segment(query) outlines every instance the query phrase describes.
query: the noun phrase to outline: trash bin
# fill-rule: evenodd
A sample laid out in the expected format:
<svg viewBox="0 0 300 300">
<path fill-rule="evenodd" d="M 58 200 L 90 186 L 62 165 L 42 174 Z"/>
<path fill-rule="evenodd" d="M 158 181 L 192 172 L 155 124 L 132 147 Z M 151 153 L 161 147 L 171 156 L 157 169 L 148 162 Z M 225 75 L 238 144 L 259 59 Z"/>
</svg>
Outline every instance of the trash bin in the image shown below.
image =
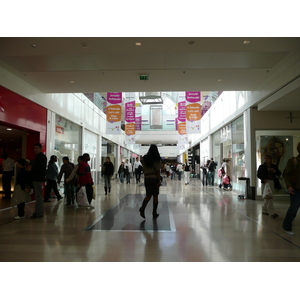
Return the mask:
<svg viewBox="0 0 300 300">
<path fill-rule="evenodd" d="M 250 178 L 244 177 L 238 177 L 238 180 L 245 181 L 246 185 L 245 186 L 245 195 L 241 194 L 243 195 L 238 195 L 238 199 L 248 199 L 250 195 L 249 196 L 250 182 Z"/>
</svg>

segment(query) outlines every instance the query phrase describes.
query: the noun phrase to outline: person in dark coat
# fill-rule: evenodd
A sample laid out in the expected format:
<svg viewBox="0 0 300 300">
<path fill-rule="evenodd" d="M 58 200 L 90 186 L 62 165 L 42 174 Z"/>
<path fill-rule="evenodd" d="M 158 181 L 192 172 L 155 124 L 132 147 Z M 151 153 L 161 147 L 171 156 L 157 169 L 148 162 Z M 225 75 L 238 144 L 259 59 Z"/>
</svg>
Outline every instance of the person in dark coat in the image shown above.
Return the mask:
<svg viewBox="0 0 300 300">
<path fill-rule="evenodd" d="M 102 172 L 102 177 L 104 177 L 104 183 L 105 195 L 107 195 L 107 189 L 110 194 L 111 190 L 111 179 L 114 173 L 114 166 L 110 159 L 110 157 L 106 157 L 106 161 L 103 165 Z"/>
<path fill-rule="evenodd" d="M 70 177 L 74 168 L 74 164 L 70 162 L 68 157 L 66 156 L 64 157 L 63 158 L 63 164 L 61 167 L 60 172 L 58 175 L 57 179 L 57 183 L 60 184 L 62 176 L 64 175 L 64 179 L 66 179 Z M 74 179 L 68 182 L 65 181 L 64 183 L 65 193 L 66 193 L 67 201 L 66 205 L 71 205 L 71 203 L 74 204 L 74 185 L 75 179 L 73 178 Z"/>
<path fill-rule="evenodd" d="M 39 218 L 43 217 L 44 213 L 44 206 L 42 192 L 42 186 L 43 182 L 45 182 L 46 173 L 47 159 L 46 155 L 42 153 L 42 145 L 39 143 L 35 143 L 37 144 L 34 144 L 35 159 L 30 162 L 31 168 L 32 180 L 35 198 L 35 213 L 30 217 L 33 218 Z"/>
<path fill-rule="evenodd" d="M 30 174 L 31 173 L 26 170 L 26 160 L 22 158 L 20 158 L 17 162 L 18 172 L 16 178 L 14 194 L 12 198 L 15 203 L 17 204 L 18 210 L 18 215 L 14 217 L 15 220 L 19 220 L 25 218 L 25 203 L 30 201 L 31 199 L 30 194 L 32 187 L 33 189 L 32 183 L 30 178 Z"/>
<path fill-rule="evenodd" d="M 274 194 L 274 182 L 275 176 L 280 176 L 281 174 L 280 170 L 278 169 L 276 165 L 271 163 L 272 161 L 272 155 L 270 154 L 265 154 L 264 157 L 265 162 L 261 165 L 259 167 L 257 173 L 257 177 L 261 180 L 262 186 L 262 195 L 267 183 L 269 183 L 272 191 L 272 194 Z M 278 215 L 275 210 L 273 202 L 273 195 L 272 197 L 264 198 L 264 203 L 262 207 L 262 213 L 269 216 L 274 218 L 278 217 Z"/>
</svg>

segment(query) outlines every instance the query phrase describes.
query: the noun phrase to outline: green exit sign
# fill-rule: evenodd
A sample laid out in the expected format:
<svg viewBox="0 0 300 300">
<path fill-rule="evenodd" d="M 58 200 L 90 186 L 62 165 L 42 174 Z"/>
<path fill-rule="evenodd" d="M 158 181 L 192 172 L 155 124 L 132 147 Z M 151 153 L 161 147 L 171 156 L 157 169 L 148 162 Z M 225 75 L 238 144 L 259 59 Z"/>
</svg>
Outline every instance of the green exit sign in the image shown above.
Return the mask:
<svg viewBox="0 0 300 300">
<path fill-rule="evenodd" d="M 140 80 L 144 80 L 144 81 L 149 79 L 149 76 L 147 75 L 140 75 Z"/>
</svg>

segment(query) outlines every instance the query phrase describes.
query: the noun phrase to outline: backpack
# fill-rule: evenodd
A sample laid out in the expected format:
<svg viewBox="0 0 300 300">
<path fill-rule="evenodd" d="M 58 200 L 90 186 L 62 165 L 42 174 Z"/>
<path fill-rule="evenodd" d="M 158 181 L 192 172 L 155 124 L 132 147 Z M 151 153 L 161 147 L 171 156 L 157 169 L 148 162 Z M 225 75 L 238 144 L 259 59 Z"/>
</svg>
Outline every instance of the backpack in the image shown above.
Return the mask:
<svg viewBox="0 0 300 300">
<path fill-rule="evenodd" d="M 224 168 L 222 166 L 218 171 L 218 177 L 223 177 L 225 174 Z"/>
</svg>

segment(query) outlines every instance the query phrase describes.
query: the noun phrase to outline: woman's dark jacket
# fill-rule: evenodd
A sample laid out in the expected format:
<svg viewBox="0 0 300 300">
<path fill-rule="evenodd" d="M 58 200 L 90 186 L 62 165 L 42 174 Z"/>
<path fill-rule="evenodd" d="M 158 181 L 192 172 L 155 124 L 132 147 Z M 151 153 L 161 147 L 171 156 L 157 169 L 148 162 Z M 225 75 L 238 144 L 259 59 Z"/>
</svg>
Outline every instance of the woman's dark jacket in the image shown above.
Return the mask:
<svg viewBox="0 0 300 300">
<path fill-rule="evenodd" d="M 268 167 L 265 163 L 261 165 L 260 165 L 257 172 L 257 176 L 261 181 L 261 183 L 264 183 L 265 180 L 274 180 L 276 176 L 280 176 L 281 175 L 281 171 L 279 170 L 275 164 L 271 164 L 269 167 L 274 169 L 277 171 L 274 173 L 269 171 L 268 168 Z"/>
<path fill-rule="evenodd" d="M 105 162 L 102 169 L 102 175 L 112 176 L 114 172 L 114 166 L 112 162 Z M 104 172 L 103 170 L 104 168 Z"/>
</svg>

